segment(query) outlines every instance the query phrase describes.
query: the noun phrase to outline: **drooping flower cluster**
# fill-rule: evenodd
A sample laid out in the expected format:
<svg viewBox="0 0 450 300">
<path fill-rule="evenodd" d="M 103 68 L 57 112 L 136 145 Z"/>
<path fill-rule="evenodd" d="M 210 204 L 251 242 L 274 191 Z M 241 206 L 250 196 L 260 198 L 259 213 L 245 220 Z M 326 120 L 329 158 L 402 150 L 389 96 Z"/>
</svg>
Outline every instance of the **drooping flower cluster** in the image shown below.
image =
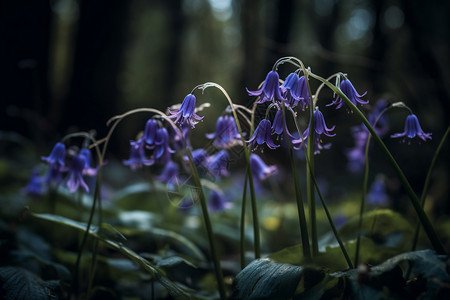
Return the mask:
<svg viewBox="0 0 450 300">
<path fill-rule="evenodd" d="M 304 130 L 303 134 L 297 133 L 291 134 L 288 128 L 286 120 L 288 115 L 283 115 L 284 111 L 291 111 L 295 119 L 297 116 L 293 109 L 298 106 L 303 110 L 311 104 L 311 100 L 308 89 L 307 80 L 304 75 L 300 77 L 296 72 L 290 73 L 280 86 L 278 73 L 272 70 L 267 76 L 261 88 L 256 91 L 251 91 L 247 90 L 250 96 L 257 96 L 258 98 L 255 103 L 260 104 L 268 101 L 272 102 L 269 107 L 278 107 L 272 123 L 267 117 L 261 120 L 250 138 L 246 141 L 247 145 L 254 150 L 266 147 L 270 149 L 278 148 L 280 145 L 275 144 L 272 135 L 282 136 L 286 135 L 294 145 L 294 149 L 298 150 L 302 148 L 303 144 L 310 133 L 314 134 L 315 152 L 317 155 L 323 149 L 328 149 L 332 144 L 322 145 L 320 137 L 322 134 L 332 138 L 335 135 L 330 133 L 335 127 L 328 128 L 325 123 L 323 114 L 316 108 L 313 115 L 314 119 L 314 130 L 310 130 L 311 124 Z M 285 106 L 286 110 L 281 108 Z"/>
<path fill-rule="evenodd" d="M 30 180 L 24 191 L 27 195 L 36 196 L 40 195 L 45 192 L 49 185 L 58 185 L 62 183 L 68 188 L 71 193 L 75 192 L 80 188 L 86 192 L 88 192 L 89 188 L 84 179 L 84 176 L 97 176 L 98 168 L 91 167 L 92 156 L 90 150 L 86 148 L 83 148 L 76 154 L 69 156 L 66 150 L 66 147 L 63 143 L 57 142 L 53 148 L 49 156 L 42 156 L 41 159 L 48 164 L 48 169 L 46 175 L 40 177 L 38 169 L 33 170 Z"/>
</svg>

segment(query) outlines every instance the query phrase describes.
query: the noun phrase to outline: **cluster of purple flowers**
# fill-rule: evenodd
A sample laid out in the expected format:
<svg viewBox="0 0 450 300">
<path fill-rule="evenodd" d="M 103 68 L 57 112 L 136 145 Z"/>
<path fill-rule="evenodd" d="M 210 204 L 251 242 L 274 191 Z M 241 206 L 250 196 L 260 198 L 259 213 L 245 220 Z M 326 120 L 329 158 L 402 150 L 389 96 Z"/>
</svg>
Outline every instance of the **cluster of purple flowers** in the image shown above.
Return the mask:
<svg viewBox="0 0 450 300">
<path fill-rule="evenodd" d="M 322 135 L 329 137 L 335 136 L 333 132 L 335 125 L 329 128 L 326 123 L 322 112 L 315 105 L 313 115 L 313 122 L 310 121 L 306 129 L 293 135 L 288 130 L 283 112 L 280 107 L 284 105 L 291 111 L 298 105 L 304 110 L 308 105 L 312 105 L 305 76 L 299 77 L 297 71 L 289 74 L 281 85 L 278 73 L 270 70 L 260 89 L 253 91 L 247 89 L 249 96 L 257 96 L 256 104 L 271 102 L 271 106 L 279 108 L 272 123 L 269 119 L 265 118 L 260 121 L 251 137 L 245 142 L 254 150 L 263 147 L 274 149 L 280 147 L 272 140 L 272 135 L 287 135 L 296 150 L 302 149 L 310 134 L 314 143 L 314 153 L 319 154 L 321 150 L 330 148 L 332 143 L 322 144 Z M 359 171 L 364 163 L 364 149 L 369 133 L 363 124 L 351 129 L 356 142 L 355 147 L 348 152 L 349 166 L 350 171 Z M 430 139 L 432 134 L 423 132 L 416 116 L 411 113 L 407 118 L 404 132 L 391 135 L 392 138 L 405 137 L 412 139 L 416 136 L 423 140 Z M 370 103 L 362 98 L 368 93 L 359 94 L 346 75 L 341 74 L 339 78 L 344 77 L 339 83 L 339 89 L 354 105 Z M 373 126 L 378 115 L 386 106 L 386 101 L 379 101 L 374 111 L 368 115 L 369 121 Z M 387 133 L 387 124 L 385 119 L 381 118 L 377 122 L 375 129 L 378 135 L 382 136 Z M 344 99 L 337 93 L 335 99 L 325 106 L 333 105 L 338 109 L 344 105 Z"/>
<path fill-rule="evenodd" d="M 41 176 L 36 168 L 33 171 L 29 182 L 25 189 L 25 193 L 34 196 L 42 195 L 50 184 L 56 185 L 63 183 L 69 190 L 72 193 L 80 188 L 86 192 L 88 192 L 89 188 L 84 179 L 84 176 L 97 176 L 98 168 L 91 167 L 92 158 L 91 151 L 86 148 L 82 148 L 78 153 L 71 156 L 67 155 L 66 147 L 63 143 L 57 142 L 53 148 L 49 156 L 43 156 L 42 160 L 48 164 L 48 170 L 45 176 Z M 67 173 L 66 178 L 63 177 Z M 69 164 L 66 163 L 70 160 Z"/>
</svg>

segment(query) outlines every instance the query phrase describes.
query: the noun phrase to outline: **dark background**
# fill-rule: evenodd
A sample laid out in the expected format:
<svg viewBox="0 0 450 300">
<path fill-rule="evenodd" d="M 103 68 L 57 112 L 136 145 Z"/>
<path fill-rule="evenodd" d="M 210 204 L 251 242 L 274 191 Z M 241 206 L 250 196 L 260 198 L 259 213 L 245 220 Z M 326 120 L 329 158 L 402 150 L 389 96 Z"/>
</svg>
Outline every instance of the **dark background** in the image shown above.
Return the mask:
<svg viewBox="0 0 450 300">
<path fill-rule="evenodd" d="M 244 88 L 255 89 L 278 58 L 285 56 L 297 56 L 317 74 L 326 77 L 338 71 L 347 73 L 359 92 L 369 91 L 366 99 L 373 101 L 382 98 L 392 101 L 405 101 L 418 116 L 425 132 L 433 132 L 433 140 L 419 145 L 387 140 L 414 186 L 421 186 L 431 158 L 449 122 L 450 102 L 450 1 L 379 0 L 328 0 L 302 1 L 284 0 L 268 1 L 252 0 L 132 1 L 110 0 L 83 1 L 65 0 L 17 0 L 0 2 L 0 97 L 2 105 L 0 120 L 0 128 L 3 133 L 15 132 L 48 152 L 52 144 L 69 132 L 96 129 L 98 139 L 107 133 L 106 121 L 111 117 L 137 107 L 150 107 L 164 110 L 170 105 L 178 103 L 197 85 L 209 81 L 217 82 L 225 88 L 236 103 L 246 105 L 251 101 Z M 329 176 L 339 174 L 345 166 L 344 150 L 353 144 L 348 128 L 358 123 L 350 114 L 325 107 L 332 95 L 324 92 L 321 106 L 329 124 L 338 124 L 336 132 L 340 138 L 332 141 L 340 151 L 323 154 L 323 164 Z M 148 116 L 140 115 L 125 121 L 113 137 L 109 154 L 124 159 L 127 155 L 128 143 L 143 126 Z M 206 132 L 211 132 L 216 118 L 226 105 L 219 93 L 207 92 L 205 98 L 199 97 L 199 103 L 219 101 L 208 113 L 214 117 L 205 120 Z M 391 133 L 402 131 L 406 112 L 398 109 L 391 114 Z M 448 184 L 448 159 L 443 155 L 439 176 Z M 279 74 L 284 78 L 293 68 L 282 66 Z M 374 150 L 375 159 L 382 156 Z M 389 168 L 378 170 L 392 173 Z"/>
</svg>

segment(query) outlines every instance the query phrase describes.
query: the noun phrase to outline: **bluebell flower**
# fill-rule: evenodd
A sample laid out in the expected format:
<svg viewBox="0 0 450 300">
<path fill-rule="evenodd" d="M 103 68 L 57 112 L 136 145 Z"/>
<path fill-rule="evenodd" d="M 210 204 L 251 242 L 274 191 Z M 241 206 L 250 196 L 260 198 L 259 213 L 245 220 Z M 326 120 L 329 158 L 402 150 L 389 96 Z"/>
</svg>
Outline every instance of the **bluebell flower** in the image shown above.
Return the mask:
<svg viewBox="0 0 450 300">
<path fill-rule="evenodd" d="M 143 137 L 142 137 L 147 145 L 148 146 L 153 146 L 156 140 L 156 136 L 158 128 L 159 128 L 158 123 L 157 121 L 153 119 L 149 119 L 146 123 L 145 129 L 144 132 Z"/>
<path fill-rule="evenodd" d="M 284 101 L 287 100 L 282 96 L 282 92 L 280 88 L 279 81 L 279 74 L 275 71 L 270 71 L 266 77 L 266 78 L 260 90 L 252 91 L 246 89 L 250 96 L 257 96 L 260 98 L 255 102 L 259 104 L 269 101 L 279 100 Z"/>
<path fill-rule="evenodd" d="M 40 158 L 50 164 L 54 164 L 55 163 L 59 165 L 60 166 L 64 166 L 65 164 L 65 156 L 66 148 L 64 144 L 60 142 L 56 143 L 49 156 L 45 157 L 43 156 Z"/>
<path fill-rule="evenodd" d="M 222 150 L 213 155 L 208 157 L 205 163 L 207 169 L 209 174 L 215 177 L 227 176 L 229 173 L 227 169 L 228 166 L 230 162 L 229 156 L 227 151 L 226 150 Z"/>
<path fill-rule="evenodd" d="M 148 166 L 153 164 L 155 162 L 154 161 L 146 158 L 145 156 L 144 141 L 141 139 L 137 141 L 130 141 L 130 158 L 127 160 L 123 161 L 124 165 L 131 166 L 129 167 L 133 170 L 140 168 L 144 165 Z"/>
<path fill-rule="evenodd" d="M 74 157 L 73 158 L 70 166 L 68 172 L 68 178 L 67 183 L 66 183 L 68 188 L 71 193 L 75 192 L 80 186 L 85 192 L 89 192 L 89 188 L 85 182 L 83 178 L 83 169 L 85 168 L 86 160 L 84 155 L 79 154 Z"/>
<path fill-rule="evenodd" d="M 48 171 L 46 176 L 45 177 L 45 182 L 48 184 L 58 184 L 62 182 L 63 176 L 62 176 L 65 169 L 65 168 L 59 165 L 59 163 L 51 163 L 48 168 Z"/>
<path fill-rule="evenodd" d="M 82 148 L 80 152 L 80 154 L 84 156 L 85 158 L 85 166 L 83 170 L 83 173 L 84 175 L 93 176 L 97 175 L 98 170 L 98 166 L 97 168 L 92 168 L 91 165 L 92 157 L 91 152 L 90 150 L 86 148 Z"/>
<path fill-rule="evenodd" d="M 184 99 L 181 105 L 180 109 L 173 110 L 173 111 L 169 109 L 169 113 L 172 115 L 167 118 L 175 118 L 175 123 L 181 125 L 185 123 L 189 124 L 193 129 L 198 122 L 204 118 L 195 113 L 196 97 L 192 94 L 188 94 Z"/>
<path fill-rule="evenodd" d="M 306 80 L 305 76 L 301 76 L 299 79 L 298 86 L 299 84 L 298 93 L 300 99 L 302 111 L 303 110 L 309 105 L 310 105 L 310 98 Z"/>
<path fill-rule="evenodd" d="M 325 122 L 323 115 L 317 106 L 313 113 L 314 127 L 313 138 L 315 145 L 315 149 L 314 154 L 319 154 L 321 149 L 329 149 L 331 146 L 331 144 L 327 144 L 323 145 L 321 142 L 321 135 L 323 134 L 329 137 L 335 136 L 336 135 L 330 132 L 334 130 L 335 126 L 328 128 Z M 300 144 L 297 146 L 293 148 L 297 150 L 302 149 L 302 143 L 307 141 L 308 136 L 310 133 L 310 128 L 311 122 L 304 132 L 303 131 L 303 136 L 296 140 L 291 141 L 294 144 Z"/>
<path fill-rule="evenodd" d="M 271 134 L 272 130 L 270 121 L 266 119 L 263 119 L 258 125 L 253 134 L 251 138 L 247 141 L 246 142 L 248 146 L 252 146 L 253 149 L 257 149 L 258 146 L 265 144 L 271 149 L 274 149 L 280 146 L 275 144 L 274 143 L 271 136 Z"/>
<path fill-rule="evenodd" d="M 361 98 L 367 94 L 367 92 L 365 92 L 361 95 L 358 93 L 352 84 L 348 79 L 345 79 L 340 82 L 340 89 L 355 106 L 359 103 L 361 104 L 365 104 L 370 103 Z M 336 105 L 336 109 L 338 109 L 343 106 L 344 102 L 342 98 L 338 95 L 336 95 L 336 99 L 334 100 L 329 104 L 326 106 L 335 105 Z"/>
<path fill-rule="evenodd" d="M 431 133 L 424 133 L 417 118 L 415 114 L 409 114 L 406 119 L 404 132 L 391 135 L 391 138 L 406 137 L 410 139 L 411 139 L 417 136 L 418 137 L 424 141 L 428 140 L 426 139 L 431 139 Z"/>
<path fill-rule="evenodd" d="M 359 125 L 352 127 L 351 130 L 355 143 L 355 146 L 349 150 L 346 154 L 348 161 L 348 166 L 349 171 L 354 173 L 362 171 L 365 164 L 365 148 L 367 140 L 369 136 L 369 132 L 363 123 Z M 387 133 L 389 125 L 385 117 L 381 116 L 378 120 L 376 124 L 374 123 L 382 111 L 387 107 L 388 103 L 383 100 L 379 100 L 381 101 L 376 102 L 375 106 L 372 111 L 368 114 L 367 118 L 369 122 L 373 127 L 376 133 L 381 137 Z"/>
<path fill-rule="evenodd" d="M 208 205 L 208 209 L 212 212 L 219 212 L 223 211 L 232 207 L 232 203 L 227 201 L 225 198 L 224 194 L 220 191 L 216 190 L 212 190 L 209 197 Z"/>
<path fill-rule="evenodd" d="M 40 196 L 45 192 L 45 188 L 44 179 L 40 176 L 39 171 L 38 169 L 33 169 L 28 183 L 25 187 L 24 190 L 25 194 L 32 197 L 36 197 Z"/>
<path fill-rule="evenodd" d="M 166 128 L 160 128 L 156 130 L 155 144 L 154 151 L 152 156 L 154 160 L 158 160 L 162 158 L 165 153 L 167 155 L 175 152 L 175 150 L 171 149 L 170 144 L 169 136 L 168 132 Z"/>
<path fill-rule="evenodd" d="M 283 112 L 282 110 L 278 110 L 275 115 L 272 125 L 272 128 L 273 132 L 280 136 L 280 135 L 284 135 L 284 129 L 285 129 L 287 134 L 290 139 L 294 139 L 294 137 L 289 131 L 283 119 Z"/>
<path fill-rule="evenodd" d="M 383 176 L 376 176 L 376 177 L 369 190 L 369 191 L 366 196 L 367 201 L 369 204 L 378 205 L 387 205 L 389 202 L 389 197 L 386 192 L 386 187 Z"/>
<path fill-rule="evenodd" d="M 205 149 L 201 148 L 199 148 L 192 151 L 191 152 L 191 153 L 193 160 L 194 163 L 197 168 L 205 167 L 205 164 L 208 158 L 208 154 Z M 189 160 L 189 159 L 186 154 L 186 157 L 185 155 L 184 159 L 187 163 Z"/>
<path fill-rule="evenodd" d="M 288 105 L 293 108 L 297 105 L 300 100 L 299 89 L 299 76 L 294 72 L 288 75 L 283 83 L 280 88 L 282 92 L 282 96 L 285 98 Z"/>
<path fill-rule="evenodd" d="M 254 153 L 250 154 L 250 165 L 253 176 L 259 180 L 264 180 L 268 177 L 276 173 L 278 169 L 276 166 L 269 166 L 262 160 L 260 156 Z"/>
<path fill-rule="evenodd" d="M 233 117 L 228 115 L 224 116 L 221 116 L 217 119 L 215 131 L 214 133 L 206 134 L 207 139 L 214 139 L 213 145 L 218 148 L 229 148 L 235 145 L 242 144 L 241 137 L 238 131 L 236 123 Z"/>
<path fill-rule="evenodd" d="M 157 180 L 166 184 L 172 189 L 173 185 L 177 183 L 177 178 L 179 171 L 179 169 L 178 164 L 170 160 L 169 162 L 165 164 L 161 174 L 156 177 Z"/>
</svg>

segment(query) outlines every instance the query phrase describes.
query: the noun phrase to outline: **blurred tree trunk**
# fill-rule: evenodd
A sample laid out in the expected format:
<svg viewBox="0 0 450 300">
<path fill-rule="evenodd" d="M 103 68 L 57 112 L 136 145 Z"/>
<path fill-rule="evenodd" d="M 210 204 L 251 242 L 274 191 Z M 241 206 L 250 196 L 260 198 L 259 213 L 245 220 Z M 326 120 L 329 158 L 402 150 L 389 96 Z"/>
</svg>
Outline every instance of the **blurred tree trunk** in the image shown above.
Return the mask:
<svg viewBox="0 0 450 300">
<path fill-rule="evenodd" d="M 167 99 L 172 99 L 171 102 L 180 97 L 179 96 L 178 91 L 172 87 L 178 82 L 179 78 L 178 76 L 179 72 L 177 71 L 180 67 L 182 50 L 183 38 L 185 30 L 185 16 L 182 10 L 182 0 L 173 0 L 171 1 L 163 1 L 168 11 L 169 21 L 169 26 L 167 29 L 169 33 L 167 37 L 168 41 L 168 51 L 166 59 L 167 63 L 165 67 L 165 80 L 166 86 L 163 90 L 167 91 Z"/>
<path fill-rule="evenodd" d="M 294 0 L 279 0 L 276 2 L 277 16 L 276 14 L 275 24 L 272 24 L 273 28 L 268 28 L 269 34 L 269 39 L 268 44 L 269 54 L 266 59 L 266 68 L 268 72 L 271 69 L 276 60 L 282 57 L 293 55 L 289 51 L 288 47 L 290 40 L 290 35 L 292 27 L 292 23 L 294 11 Z M 269 11 L 267 13 L 268 15 L 272 15 L 273 11 L 271 7 L 272 6 L 268 6 Z"/>
<path fill-rule="evenodd" d="M 63 129 L 72 128 L 68 131 L 98 129 L 98 137 L 103 137 L 107 130 L 105 123 L 109 118 L 118 113 L 116 106 L 120 96 L 120 76 L 119 72 L 121 68 L 127 24 L 130 1 L 119 1 L 99 0 L 95 1 L 82 1 L 80 5 L 80 13 L 73 68 L 73 72 L 70 87 L 70 91 L 65 103 L 62 124 Z"/>
<path fill-rule="evenodd" d="M 256 0 L 240 0 L 240 17 L 242 37 L 243 59 L 239 89 L 241 96 L 237 98 L 245 99 L 242 104 L 245 104 L 249 102 L 245 87 L 251 89 L 255 89 L 264 78 L 259 78 L 263 73 L 264 66 L 262 63 L 262 42 L 261 38 L 263 32 L 262 23 L 259 17 L 260 13 L 260 1 Z"/>
<path fill-rule="evenodd" d="M 383 64 L 386 60 L 386 53 L 388 45 L 387 46 L 386 35 L 382 32 L 383 14 L 383 8 L 385 8 L 385 1 L 381 0 L 372 2 L 375 16 L 375 20 L 374 27 L 372 32 L 373 36 L 372 44 L 370 48 L 371 50 L 368 56 L 375 61 Z M 385 75 L 385 68 L 372 68 L 371 72 L 368 72 L 370 81 L 372 85 L 373 94 L 379 94 L 385 92 L 386 88 L 384 81 Z"/>
<path fill-rule="evenodd" d="M 51 21 L 51 13 L 49 1 L 43 0 L 26 1 L 22 0 L 0 2 L 0 38 L 2 45 L 0 49 L 0 99 L 2 106 L 0 113 L 0 130 L 14 131 L 29 137 L 34 137 L 35 141 L 39 141 L 42 130 L 50 127 L 45 118 L 50 101 L 48 78 L 49 44 Z"/>
<path fill-rule="evenodd" d="M 339 63 L 333 53 L 335 53 L 335 30 L 339 22 L 339 18 L 340 12 L 338 3 L 331 3 L 329 9 L 321 15 L 314 11 L 314 7 L 310 7 L 309 9 L 315 17 L 315 21 L 312 23 L 316 24 L 316 35 L 318 42 L 317 49 L 321 59 L 315 60 L 319 65 L 316 68 L 320 74 L 324 74 L 324 76 L 328 76 L 336 72 L 338 68 L 337 64 Z"/>
</svg>

